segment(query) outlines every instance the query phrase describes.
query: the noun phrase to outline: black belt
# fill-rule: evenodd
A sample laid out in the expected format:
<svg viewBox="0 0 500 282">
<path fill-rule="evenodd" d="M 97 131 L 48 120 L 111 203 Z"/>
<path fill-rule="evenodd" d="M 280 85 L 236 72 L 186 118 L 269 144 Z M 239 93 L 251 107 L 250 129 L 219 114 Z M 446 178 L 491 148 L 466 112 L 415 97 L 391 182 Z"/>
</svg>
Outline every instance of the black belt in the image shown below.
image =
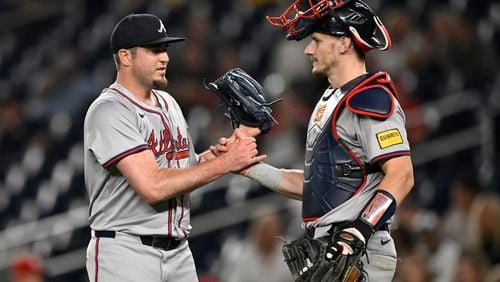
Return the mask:
<svg viewBox="0 0 500 282">
<path fill-rule="evenodd" d="M 177 248 L 182 241 L 168 236 L 157 236 L 145 235 L 141 235 L 137 237 L 139 237 L 143 245 L 149 246 L 160 249 L 168 251 Z M 116 232 L 114 231 L 94 231 L 96 237 L 115 238 Z"/>
<path fill-rule="evenodd" d="M 338 222 L 331 225 L 327 232 L 332 235 L 336 232 L 341 230 L 344 229 L 349 222 L 350 221 L 341 221 L 343 222 Z M 306 229 L 306 236 L 309 238 L 314 238 L 315 228 L 310 228 Z M 387 223 L 383 225 L 376 231 L 386 231 L 390 232 L 390 228 L 388 223 Z"/>
<path fill-rule="evenodd" d="M 363 178 L 363 171 L 361 167 L 359 166 L 349 164 L 345 163 L 347 164 L 336 164 L 334 167 L 334 172 L 337 177 L 346 177 L 359 178 Z M 364 163 L 365 170 L 366 174 L 377 173 L 375 172 L 380 172 L 382 171 L 379 165 L 372 165 L 369 163 Z"/>
</svg>

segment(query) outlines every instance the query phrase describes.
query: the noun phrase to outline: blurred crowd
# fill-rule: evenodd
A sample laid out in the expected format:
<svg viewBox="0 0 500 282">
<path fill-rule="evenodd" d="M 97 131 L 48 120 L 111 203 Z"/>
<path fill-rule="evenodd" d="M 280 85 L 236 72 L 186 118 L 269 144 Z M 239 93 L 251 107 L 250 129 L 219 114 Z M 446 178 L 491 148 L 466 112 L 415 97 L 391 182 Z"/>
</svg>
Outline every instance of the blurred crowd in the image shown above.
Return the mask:
<svg viewBox="0 0 500 282">
<path fill-rule="evenodd" d="M 122 17 L 130 13 L 152 12 L 163 19 L 169 35 L 187 37 L 189 41 L 169 48 L 168 91 L 177 99 L 187 119 L 196 148 L 200 152 L 232 131 L 230 123 L 222 114 L 216 97 L 203 86 L 204 79 L 211 81 L 233 67 L 240 67 L 256 78 L 273 98 L 285 98 L 273 108 L 273 114 L 279 123 L 269 134 L 259 137 L 260 151 L 268 154 L 270 163 L 280 167 L 301 168 L 308 117 L 328 81 L 312 77 L 310 63 L 303 53 L 307 41 L 287 42 L 283 33 L 265 22 L 265 15 L 278 15 L 292 0 L 244 0 L 188 1 L 184 0 L 126 1 L 7 0 L 0 3 L 0 19 L 23 18 L 22 23 L 0 26 L 0 164 L 0 230 L 58 213 L 87 203 L 78 151 L 81 147 L 83 118 L 88 105 L 103 89 L 114 81 L 114 66 L 109 47 L 109 38 L 113 25 Z M 415 166 L 415 187 L 409 198 L 399 209 L 393 232 L 400 257 L 395 281 L 500 281 L 500 174 L 496 160 L 500 127 L 500 77 L 498 73 L 500 53 L 500 3 L 496 1 L 446 0 L 430 1 L 365 0 L 380 14 L 392 37 L 393 46 L 389 51 L 367 55 L 369 71 L 385 70 L 390 73 L 398 88 L 401 103 L 407 112 L 408 133 L 412 146 L 417 147 L 484 120 L 479 118 L 486 115 L 492 137 L 486 155 L 483 147 L 473 146 Z M 208 234 L 207 242 L 218 236 L 225 238 L 216 254 L 208 255 L 199 249 L 192 249 L 203 281 L 290 281 L 289 274 L 281 259 L 279 235 L 291 240 L 300 236 L 300 206 L 292 203 L 292 208 L 283 212 L 266 212 L 266 207 L 249 222 L 237 228 Z M 445 118 L 425 107 L 445 98 L 459 95 L 464 98 L 461 103 L 468 103 L 467 94 L 480 100 L 480 107 Z M 87 244 L 88 233 L 80 235 L 81 248 Z"/>
<path fill-rule="evenodd" d="M 475 178 L 470 176 L 459 176 L 452 180 L 449 192 L 449 206 L 441 215 L 434 211 L 422 209 L 417 203 L 411 201 L 405 202 L 398 212 L 397 219 L 398 225 L 393 234 L 399 254 L 400 261 L 396 276 L 396 281 L 500 281 L 500 213 L 500 199 L 496 193 L 483 191 Z"/>
</svg>

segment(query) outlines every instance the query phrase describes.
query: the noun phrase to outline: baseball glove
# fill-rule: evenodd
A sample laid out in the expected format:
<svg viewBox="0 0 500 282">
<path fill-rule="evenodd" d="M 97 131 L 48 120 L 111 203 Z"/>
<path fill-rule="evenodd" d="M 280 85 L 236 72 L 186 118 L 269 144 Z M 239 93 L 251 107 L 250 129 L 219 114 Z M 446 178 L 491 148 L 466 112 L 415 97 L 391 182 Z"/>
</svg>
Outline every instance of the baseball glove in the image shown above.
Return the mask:
<svg viewBox="0 0 500 282">
<path fill-rule="evenodd" d="M 257 127 L 261 130 L 261 134 L 267 133 L 277 123 L 271 114 L 271 105 L 281 100 L 281 99 L 271 102 L 267 102 L 263 88 L 258 82 L 245 72 L 239 68 L 235 68 L 230 70 L 222 76 L 210 83 L 205 83 L 206 88 L 216 93 L 221 100 L 222 104 L 226 107 L 225 114 L 232 122 L 234 129 L 241 124 L 251 127 Z"/>
<path fill-rule="evenodd" d="M 282 251 L 286 262 L 292 274 L 293 279 L 297 282 L 351 282 L 364 281 L 363 269 L 364 265 L 360 258 L 365 252 L 365 247 L 363 242 L 348 232 L 340 231 L 333 235 L 317 239 L 305 239 L 297 240 L 284 244 Z M 342 242 L 348 245 L 353 250 L 348 254 L 343 254 L 343 246 L 337 242 Z"/>
</svg>

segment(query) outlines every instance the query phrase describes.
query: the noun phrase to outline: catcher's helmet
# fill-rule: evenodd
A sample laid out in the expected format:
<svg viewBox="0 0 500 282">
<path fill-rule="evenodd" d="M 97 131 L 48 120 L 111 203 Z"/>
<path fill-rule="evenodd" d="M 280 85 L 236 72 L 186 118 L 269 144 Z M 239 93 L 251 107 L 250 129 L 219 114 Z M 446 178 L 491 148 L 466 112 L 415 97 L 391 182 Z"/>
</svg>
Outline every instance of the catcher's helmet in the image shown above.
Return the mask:
<svg viewBox="0 0 500 282">
<path fill-rule="evenodd" d="M 287 30 L 287 40 L 301 40 L 314 32 L 319 32 L 335 36 L 342 36 L 344 35 L 352 37 L 356 45 L 365 52 L 367 52 L 373 49 L 386 50 L 390 48 L 391 44 L 391 40 L 387 30 L 379 18 L 367 4 L 360 0 L 297 0 L 285 10 L 281 16 L 277 17 L 267 17 L 268 22 L 273 25 Z"/>
</svg>

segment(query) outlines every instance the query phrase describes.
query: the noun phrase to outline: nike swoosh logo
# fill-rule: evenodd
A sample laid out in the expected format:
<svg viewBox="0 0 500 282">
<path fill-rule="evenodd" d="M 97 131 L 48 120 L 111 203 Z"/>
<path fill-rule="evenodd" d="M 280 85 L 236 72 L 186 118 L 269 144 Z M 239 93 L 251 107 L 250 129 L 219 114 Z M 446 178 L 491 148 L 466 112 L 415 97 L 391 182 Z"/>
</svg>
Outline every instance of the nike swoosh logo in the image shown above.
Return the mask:
<svg viewBox="0 0 500 282">
<path fill-rule="evenodd" d="M 144 113 L 139 113 L 139 115 L 142 119 L 145 115 Z"/>
<path fill-rule="evenodd" d="M 380 242 L 381 242 L 381 245 L 385 245 L 391 241 L 391 239 L 383 240 L 382 238 Z"/>
</svg>

